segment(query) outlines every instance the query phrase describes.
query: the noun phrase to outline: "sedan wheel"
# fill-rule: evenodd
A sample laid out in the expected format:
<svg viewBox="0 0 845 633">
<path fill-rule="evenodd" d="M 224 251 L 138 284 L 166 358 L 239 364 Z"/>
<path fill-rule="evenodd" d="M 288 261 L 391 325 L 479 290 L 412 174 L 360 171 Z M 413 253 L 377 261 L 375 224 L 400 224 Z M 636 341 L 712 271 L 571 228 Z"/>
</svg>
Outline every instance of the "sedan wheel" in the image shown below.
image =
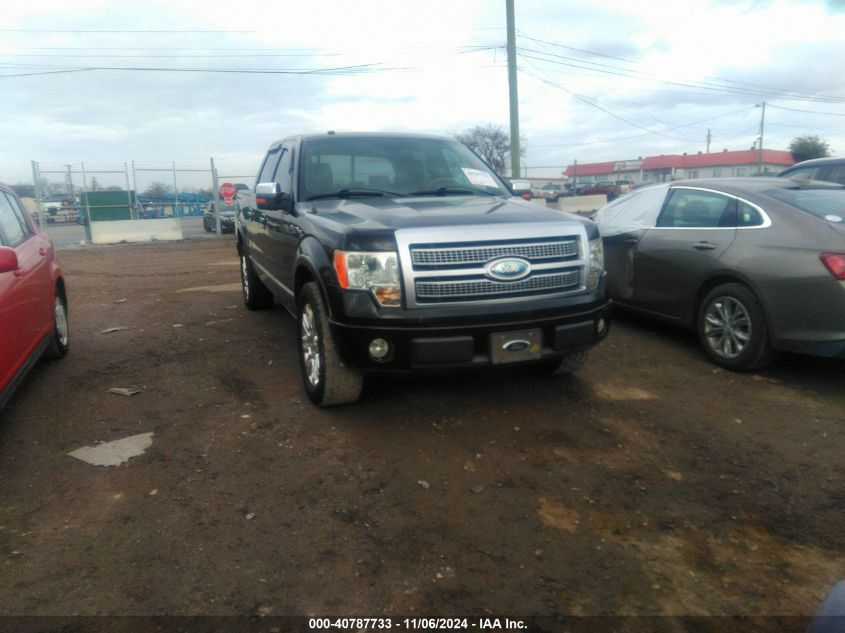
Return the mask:
<svg viewBox="0 0 845 633">
<path fill-rule="evenodd" d="M 732 297 L 727 296 L 718 298 L 709 305 L 705 314 L 704 333 L 708 345 L 714 353 L 728 360 L 737 358 L 745 349 L 751 338 L 752 330 L 751 320 L 744 305 Z"/>
<path fill-rule="evenodd" d="M 770 364 L 774 357 L 770 342 L 768 325 L 764 311 L 758 299 L 747 286 L 737 283 L 730 283 L 716 287 L 708 293 L 702 302 L 698 320 L 698 331 L 700 340 L 705 350 L 714 362 L 723 367 L 739 371 L 760 369 Z"/>
</svg>

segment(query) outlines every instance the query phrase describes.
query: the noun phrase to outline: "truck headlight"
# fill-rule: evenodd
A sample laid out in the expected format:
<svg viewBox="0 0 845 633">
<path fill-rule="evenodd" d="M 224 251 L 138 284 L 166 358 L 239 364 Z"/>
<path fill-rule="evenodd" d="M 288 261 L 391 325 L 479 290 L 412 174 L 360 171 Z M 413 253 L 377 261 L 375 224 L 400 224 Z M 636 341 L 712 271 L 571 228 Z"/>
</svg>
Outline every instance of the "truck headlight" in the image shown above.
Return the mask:
<svg viewBox="0 0 845 633">
<path fill-rule="evenodd" d="M 593 290 L 597 287 L 604 267 L 603 254 L 603 249 L 602 238 L 589 241 L 590 258 L 588 274 L 588 289 Z"/>
<path fill-rule="evenodd" d="M 370 290 L 380 305 L 387 307 L 399 307 L 401 303 L 401 288 L 399 275 L 398 258 L 396 252 L 346 252 L 337 250 L 334 254 L 334 266 L 340 287 L 347 289 Z"/>
</svg>

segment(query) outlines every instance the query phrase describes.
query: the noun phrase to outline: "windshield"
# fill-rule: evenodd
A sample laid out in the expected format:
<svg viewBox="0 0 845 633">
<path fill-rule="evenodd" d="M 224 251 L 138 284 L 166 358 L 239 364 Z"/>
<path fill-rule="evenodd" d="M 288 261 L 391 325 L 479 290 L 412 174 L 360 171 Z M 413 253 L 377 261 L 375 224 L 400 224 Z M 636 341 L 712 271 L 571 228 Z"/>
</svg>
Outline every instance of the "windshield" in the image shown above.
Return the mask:
<svg viewBox="0 0 845 633">
<path fill-rule="evenodd" d="M 828 221 L 839 223 L 845 221 L 845 189 L 776 189 L 762 192 L 766 195 Z"/>
<path fill-rule="evenodd" d="M 464 195 L 476 193 L 490 195 L 510 195 L 501 182 L 478 157 L 463 145 L 453 140 L 405 137 L 330 137 L 303 143 L 300 167 L 299 185 L 305 200 L 344 191 L 346 196 L 350 192 L 414 195 Z"/>
</svg>

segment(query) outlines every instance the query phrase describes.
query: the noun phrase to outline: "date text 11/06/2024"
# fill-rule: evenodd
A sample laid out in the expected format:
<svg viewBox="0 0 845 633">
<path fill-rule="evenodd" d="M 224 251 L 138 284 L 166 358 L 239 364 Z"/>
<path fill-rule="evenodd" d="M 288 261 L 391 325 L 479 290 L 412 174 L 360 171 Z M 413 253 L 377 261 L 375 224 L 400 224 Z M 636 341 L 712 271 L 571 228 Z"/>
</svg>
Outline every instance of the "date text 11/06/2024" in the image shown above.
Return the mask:
<svg viewBox="0 0 845 633">
<path fill-rule="evenodd" d="M 522 630 L 528 628 L 525 622 L 518 619 L 498 618 L 352 618 L 311 618 L 308 622 L 309 629 L 314 630 L 326 629 L 355 630 L 367 629 L 378 630 L 398 629 L 419 630 L 442 630 L 461 629 L 468 630 L 472 629 L 485 630 Z"/>
</svg>

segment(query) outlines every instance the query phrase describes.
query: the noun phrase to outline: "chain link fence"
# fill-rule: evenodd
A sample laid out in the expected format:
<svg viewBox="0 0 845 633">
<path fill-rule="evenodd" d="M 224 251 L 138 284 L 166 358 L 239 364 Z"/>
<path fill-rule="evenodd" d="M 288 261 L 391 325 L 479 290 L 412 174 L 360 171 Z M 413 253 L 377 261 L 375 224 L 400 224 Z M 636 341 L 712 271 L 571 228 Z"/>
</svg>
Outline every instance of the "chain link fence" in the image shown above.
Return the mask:
<svg viewBox="0 0 845 633">
<path fill-rule="evenodd" d="M 146 162 L 134 160 L 120 164 L 104 164 L 86 163 L 56 165 L 32 161 L 33 197 L 23 199 L 43 231 L 50 235 L 57 248 L 68 248 L 92 242 L 138 241 L 148 239 L 182 239 L 216 236 L 222 233 L 221 213 L 227 210 L 219 193 L 220 183 L 229 182 L 240 188 L 253 188 L 255 175 L 231 166 L 220 170 L 211 157 L 208 162 Z"/>
</svg>

